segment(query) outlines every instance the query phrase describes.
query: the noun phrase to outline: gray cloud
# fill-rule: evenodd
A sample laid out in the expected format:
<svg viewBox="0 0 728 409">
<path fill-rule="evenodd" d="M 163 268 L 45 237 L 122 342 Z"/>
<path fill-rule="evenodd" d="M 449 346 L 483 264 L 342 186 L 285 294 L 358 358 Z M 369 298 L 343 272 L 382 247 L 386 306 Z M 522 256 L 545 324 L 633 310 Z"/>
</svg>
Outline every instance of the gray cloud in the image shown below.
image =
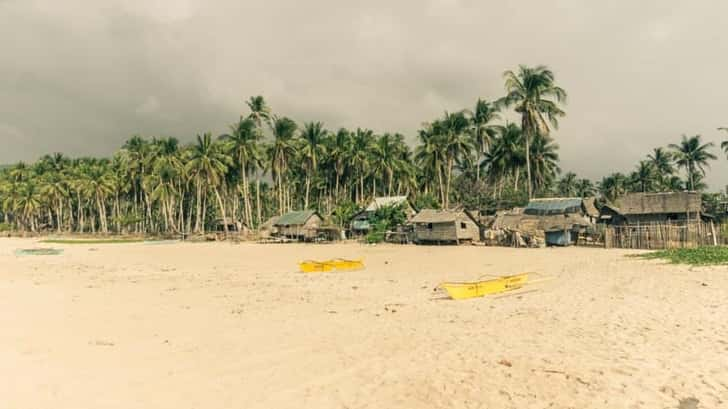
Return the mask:
<svg viewBox="0 0 728 409">
<path fill-rule="evenodd" d="M 330 128 L 364 126 L 414 135 L 418 125 L 444 112 L 470 106 L 478 96 L 494 100 L 503 93 L 502 72 L 521 63 L 550 65 L 560 84 L 569 91 L 568 115 L 555 135 L 561 144 L 562 167 L 595 179 L 613 170 L 629 171 L 651 148 L 679 140 L 681 134 L 702 134 L 706 140 L 717 142 L 726 137 L 714 129 L 728 124 L 725 99 L 728 86 L 728 31 L 722 18 L 728 14 L 728 3 L 721 1 L 592 1 L 570 0 L 515 2 L 462 0 L 418 0 L 350 2 L 323 0 L 292 1 L 186 0 L 5 0 L 0 2 L 0 137 L 0 163 L 34 159 L 45 152 L 62 151 L 72 155 L 109 154 L 132 134 L 177 136 L 186 142 L 202 131 L 222 132 L 244 109 L 244 101 L 249 95 L 264 94 L 276 111 L 301 120 L 323 120 Z M 713 189 L 728 185 L 728 162 L 721 154 L 708 177 Z"/>
</svg>

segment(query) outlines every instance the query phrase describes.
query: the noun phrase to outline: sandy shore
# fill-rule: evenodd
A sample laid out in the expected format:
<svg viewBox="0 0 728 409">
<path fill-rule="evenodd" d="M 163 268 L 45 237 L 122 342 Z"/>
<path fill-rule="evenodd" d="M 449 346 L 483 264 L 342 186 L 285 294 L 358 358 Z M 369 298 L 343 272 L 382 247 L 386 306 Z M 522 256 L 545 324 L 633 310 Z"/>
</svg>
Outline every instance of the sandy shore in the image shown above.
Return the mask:
<svg viewBox="0 0 728 409">
<path fill-rule="evenodd" d="M 728 408 L 728 267 L 690 268 L 625 257 L 626 252 L 579 248 L 526 250 L 499 248 L 334 245 L 160 244 L 41 245 L 32 240 L 0 238 L 0 407 L 9 408 L 446 408 Z M 442 299 L 432 290 L 440 281 L 474 279 L 487 274 L 501 274 L 533 270 L 557 278 L 521 295 L 454 302 Z M 297 273 L 296 262 L 304 258 L 363 257 L 368 267 L 363 271 L 309 275 Z M 57 256 L 16 256 L 16 249 L 40 246 L 65 249 Z"/>
</svg>

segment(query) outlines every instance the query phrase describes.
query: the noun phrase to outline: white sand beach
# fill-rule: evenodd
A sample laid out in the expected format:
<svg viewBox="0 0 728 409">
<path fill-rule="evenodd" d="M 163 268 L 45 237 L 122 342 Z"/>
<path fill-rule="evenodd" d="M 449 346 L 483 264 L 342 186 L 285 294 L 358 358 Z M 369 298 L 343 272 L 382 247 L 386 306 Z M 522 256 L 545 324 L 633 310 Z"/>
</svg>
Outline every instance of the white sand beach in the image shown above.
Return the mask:
<svg viewBox="0 0 728 409">
<path fill-rule="evenodd" d="M 10 409 L 47 408 L 177 408 L 721 408 L 728 404 L 728 267 L 692 268 L 626 257 L 623 251 L 577 248 L 542 249 L 342 245 L 269 245 L 214 243 L 51 245 L 28 239 L 0 239 L 0 407 Z M 468 280 L 523 271 L 537 272 L 556 279 L 524 289 L 523 293 L 461 301 L 446 300 L 432 289 L 444 280 Z M 297 272 L 297 262 L 305 258 L 364 257 L 366 270 L 308 275 Z M 53 246 L 65 250 L 61 255 L 17 256 L 16 249 Z"/>
</svg>

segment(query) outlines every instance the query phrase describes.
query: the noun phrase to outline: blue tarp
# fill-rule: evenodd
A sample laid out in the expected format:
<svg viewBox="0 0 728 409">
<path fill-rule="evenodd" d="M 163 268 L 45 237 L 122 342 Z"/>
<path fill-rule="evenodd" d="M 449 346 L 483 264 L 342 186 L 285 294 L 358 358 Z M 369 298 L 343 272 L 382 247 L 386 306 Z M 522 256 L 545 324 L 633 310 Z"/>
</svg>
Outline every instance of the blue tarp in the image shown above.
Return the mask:
<svg viewBox="0 0 728 409">
<path fill-rule="evenodd" d="M 545 240 L 547 245 L 558 246 L 568 246 L 572 244 L 571 237 L 572 233 L 569 229 L 565 231 L 553 231 L 545 233 Z"/>
</svg>

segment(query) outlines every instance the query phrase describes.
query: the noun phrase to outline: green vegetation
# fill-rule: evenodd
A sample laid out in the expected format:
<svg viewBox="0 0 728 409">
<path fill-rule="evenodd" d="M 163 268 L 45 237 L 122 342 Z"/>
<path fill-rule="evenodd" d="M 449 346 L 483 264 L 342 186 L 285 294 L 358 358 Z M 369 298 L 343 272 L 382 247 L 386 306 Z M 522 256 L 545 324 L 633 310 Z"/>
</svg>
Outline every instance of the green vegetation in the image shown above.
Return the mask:
<svg viewBox="0 0 728 409">
<path fill-rule="evenodd" d="M 315 209 L 325 216 L 341 212 L 333 222 L 344 226 L 344 218 L 376 196 L 405 195 L 419 207 L 448 208 L 462 206 L 473 209 L 494 210 L 524 205 L 531 197 L 600 195 L 610 201 L 629 191 L 705 190 L 704 173 L 715 156 L 710 150 L 714 145 L 701 143 L 700 136 L 684 137 L 680 143 L 653 150 L 630 174 L 613 173 L 596 183 L 568 171 L 560 178 L 559 147 L 551 133 L 565 115 L 566 92 L 557 85 L 555 74 L 545 66 L 522 67 L 504 72 L 505 97 L 479 98 L 471 108 L 448 111 L 411 132 L 412 147 L 404 134 L 360 128 L 331 130 L 319 121 L 300 122 L 274 112 L 261 95 L 246 100 L 247 112 L 231 124 L 227 133 L 214 137 L 210 132 L 189 135 L 194 142 L 182 145 L 176 138 L 131 136 L 111 158 L 69 158 L 60 153 L 45 155 L 33 164 L 20 163 L 0 169 L 0 229 L 38 232 L 153 235 L 200 234 L 239 221 L 255 228 L 270 217 L 294 210 Z M 521 119 L 518 125 L 504 119 L 515 113 Z"/>
<path fill-rule="evenodd" d="M 712 265 L 719 265 L 728 264 L 728 247 L 701 247 L 697 248 L 683 248 L 658 251 L 640 255 L 638 257 L 649 259 L 664 259 L 675 264 L 684 264 L 701 266 Z"/>
<path fill-rule="evenodd" d="M 389 230 L 406 222 L 406 214 L 403 205 L 397 205 L 395 206 L 385 206 L 378 209 L 372 216 L 369 221 L 372 228 L 366 237 L 367 243 L 378 243 L 384 241 L 385 237 L 385 233 Z"/>
</svg>

